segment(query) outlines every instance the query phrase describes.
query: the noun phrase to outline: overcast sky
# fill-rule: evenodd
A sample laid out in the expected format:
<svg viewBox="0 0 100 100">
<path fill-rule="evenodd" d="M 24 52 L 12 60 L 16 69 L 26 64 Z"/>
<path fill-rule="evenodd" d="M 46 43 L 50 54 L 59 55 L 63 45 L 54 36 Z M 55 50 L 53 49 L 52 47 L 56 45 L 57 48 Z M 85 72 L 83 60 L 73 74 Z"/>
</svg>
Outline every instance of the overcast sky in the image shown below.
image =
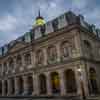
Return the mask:
<svg viewBox="0 0 100 100">
<path fill-rule="evenodd" d="M 71 10 L 77 14 L 81 14 L 84 15 L 85 19 L 87 22 L 95 24 L 98 28 L 100 25 L 100 0 L 0 0 L 0 46 L 10 41 L 15 39 L 19 36 L 20 36 L 31 29 L 33 24 L 34 24 L 35 19 L 38 14 L 39 7 L 41 10 L 41 14 L 45 19 L 47 21 L 52 19 L 69 10 Z"/>
</svg>

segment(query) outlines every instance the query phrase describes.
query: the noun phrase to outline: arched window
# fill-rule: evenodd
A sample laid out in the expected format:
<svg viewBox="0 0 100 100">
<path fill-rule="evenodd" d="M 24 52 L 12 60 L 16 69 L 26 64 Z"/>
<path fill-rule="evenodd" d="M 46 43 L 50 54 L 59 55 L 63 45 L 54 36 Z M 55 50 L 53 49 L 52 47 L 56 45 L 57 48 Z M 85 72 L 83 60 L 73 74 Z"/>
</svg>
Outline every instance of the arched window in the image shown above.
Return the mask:
<svg viewBox="0 0 100 100">
<path fill-rule="evenodd" d="M 67 93 L 76 93 L 77 89 L 75 75 L 74 71 L 70 70 L 72 69 L 69 69 L 65 71 L 65 78 L 66 82 L 65 80 L 66 84 L 66 87 Z"/>
<path fill-rule="evenodd" d="M 3 67 L 4 67 L 3 72 L 3 74 L 7 74 L 7 69 L 8 71 L 7 64 L 5 61 Z"/>
<path fill-rule="evenodd" d="M 52 46 L 48 47 L 47 54 L 48 52 L 48 63 L 55 63 L 56 60 L 57 62 L 57 51 L 55 46 Z"/>
<path fill-rule="evenodd" d="M 61 45 L 61 49 L 62 59 L 65 60 L 69 57 L 69 42 L 67 41 L 63 42 Z"/>
<path fill-rule="evenodd" d="M 30 65 L 31 63 L 31 55 L 29 54 L 25 54 L 25 63 L 26 65 Z"/>
<path fill-rule="evenodd" d="M 36 54 L 37 61 L 36 59 L 37 65 L 43 65 L 44 61 L 44 55 L 42 50 L 38 50 Z"/>
<path fill-rule="evenodd" d="M 19 67 L 22 65 L 22 59 L 20 55 L 18 55 L 16 60 L 18 68 Z"/>
<path fill-rule="evenodd" d="M 20 94 L 18 95 L 23 94 L 24 90 L 24 86 L 22 77 L 19 77 L 18 80 L 18 87 L 19 89 L 18 94 Z"/>
<path fill-rule="evenodd" d="M 28 94 L 31 95 L 32 95 L 33 89 L 33 80 L 32 76 L 28 76 L 27 85 L 28 83 Z"/>
<path fill-rule="evenodd" d="M 9 71 L 11 72 L 14 68 L 14 63 L 12 58 L 10 58 L 9 61 Z"/>
<path fill-rule="evenodd" d="M 44 74 L 40 74 L 42 75 L 39 75 L 39 82 L 40 94 L 46 94 L 47 90 L 46 83 L 46 76 Z"/>
<path fill-rule="evenodd" d="M 89 88 L 90 87 L 89 91 L 90 89 L 90 94 L 97 94 L 98 92 L 97 79 L 96 72 L 94 68 L 90 68 L 89 71 L 90 84 Z"/>
<path fill-rule="evenodd" d="M 4 82 L 4 92 L 6 96 L 8 92 L 8 84 L 6 79 Z"/>
<path fill-rule="evenodd" d="M 51 83 L 52 87 L 52 91 L 55 95 L 56 93 L 59 94 L 60 92 L 60 83 L 59 74 L 56 72 L 52 72 L 51 75 Z"/>
<path fill-rule="evenodd" d="M 0 79 L 0 95 L 2 95 L 2 81 Z"/>
<path fill-rule="evenodd" d="M 84 48 L 86 53 L 91 57 L 93 57 L 92 48 L 91 44 L 86 40 L 84 40 Z"/>
</svg>

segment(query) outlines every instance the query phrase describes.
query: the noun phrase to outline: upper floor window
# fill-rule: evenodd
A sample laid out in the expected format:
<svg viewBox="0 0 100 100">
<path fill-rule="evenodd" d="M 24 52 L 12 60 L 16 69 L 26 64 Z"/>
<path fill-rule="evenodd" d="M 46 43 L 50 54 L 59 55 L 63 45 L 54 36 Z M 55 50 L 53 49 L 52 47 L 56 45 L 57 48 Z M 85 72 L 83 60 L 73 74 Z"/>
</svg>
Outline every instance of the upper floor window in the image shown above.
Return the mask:
<svg viewBox="0 0 100 100">
<path fill-rule="evenodd" d="M 29 54 L 25 54 L 25 63 L 26 65 L 30 65 L 31 63 L 31 55 Z"/>
<path fill-rule="evenodd" d="M 16 61 L 18 67 L 20 67 L 22 64 L 22 59 L 20 55 L 18 55 Z"/>
<path fill-rule="evenodd" d="M 51 63 L 56 61 L 57 59 L 57 51 L 55 46 L 52 46 L 48 47 L 47 54 L 48 52 L 48 62 Z"/>
<path fill-rule="evenodd" d="M 65 43 L 64 41 L 61 45 L 61 49 L 62 59 L 65 59 L 69 57 L 69 42 L 67 40 Z"/>
<path fill-rule="evenodd" d="M 10 58 L 9 61 L 9 71 L 12 71 L 14 68 L 14 63 L 12 58 Z"/>
<path fill-rule="evenodd" d="M 42 50 L 38 50 L 36 53 L 36 59 L 37 57 L 36 62 L 38 65 L 42 65 L 44 61 L 44 55 Z"/>
<path fill-rule="evenodd" d="M 5 62 L 3 65 L 3 73 L 6 74 L 8 69 L 7 67 L 7 63 Z"/>
</svg>

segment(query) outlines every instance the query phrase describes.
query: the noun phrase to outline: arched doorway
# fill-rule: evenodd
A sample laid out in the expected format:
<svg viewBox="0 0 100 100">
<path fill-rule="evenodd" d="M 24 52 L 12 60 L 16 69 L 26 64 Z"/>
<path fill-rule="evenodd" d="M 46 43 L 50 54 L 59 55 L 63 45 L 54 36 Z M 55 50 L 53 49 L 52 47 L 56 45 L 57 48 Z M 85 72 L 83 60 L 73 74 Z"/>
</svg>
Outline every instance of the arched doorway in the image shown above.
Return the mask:
<svg viewBox="0 0 100 100">
<path fill-rule="evenodd" d="M 39 82 L 40 94 L 46 94 L 47 93 L 46 80 L 46 76 L 44 74 L 40 74 L 42 75 L 39 75 Z"/>
<path fill-rule="evenodd" d="M 52 93 L 57 94 L 61 93 L 60 92 L 60 83 L 59 74 L 56 72 L 52 72 L 51 75 L 51 83 L 52 89 Z"/>
<path fill-rule="evenodd" d="M 76 93 L 77 92 L 77 88 L 76 83 L 75 74 L 73 70 L 69 69 L 65 71 L 65 78 L 66 82 L 65 80 L 66 84 L 66 89 L 67 91 L 65 92 L 70 93 Z"/>
<path fill-rule="evenodd" d="M 0 95 L 2 95 L 2 81 L 0 81 Z"/>
<path fill-rule="evenodd" d="M 33 91 L 33 77 L 32 76 L 28 76 L 27 82 L 28 86 L 28 94 L 31 95 Z"/>
<path fill-rule="evenodd" d="M 23 94 L 24 90 L 23 81 L 22 77 L 19 77 L 18 80 L 19 93 L 19 95 Z"/>
<path fill-rule="evenodd" d="M 89 91 L 90 89 L 90 94 L 97 94 L 98 92 L 97 79 L 96 72 L 94 68 L 90 68 L 89 71 L 90 84 L 89 88 L 90 87 Z"/>
<path fill-rule="evenodd" d="M 11 81 L 11 89 L 12 87 L 11 92 L 12 96 L 15 92 L 15 83 L 14 79 L 9 80 Z"/>
<path fill-rule="evenodd" d="M 8 84 L 6 79 L 4 82 L 4 92 L 6 96 L 8 92 Z"/>
</svg>

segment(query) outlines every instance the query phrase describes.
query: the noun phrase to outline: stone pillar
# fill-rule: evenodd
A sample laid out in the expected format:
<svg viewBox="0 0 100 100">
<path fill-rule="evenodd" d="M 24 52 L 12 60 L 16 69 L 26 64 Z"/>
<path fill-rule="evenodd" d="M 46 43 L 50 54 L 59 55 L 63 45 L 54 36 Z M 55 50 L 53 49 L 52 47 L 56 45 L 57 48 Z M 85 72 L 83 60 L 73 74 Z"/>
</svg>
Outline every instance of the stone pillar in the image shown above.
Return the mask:
<svg viewBox="0 0 100 100">
<path fill-rule="evenodd" d="M 22 65 L 19 67 L 20 71 L 23 71 L 25 67 L 25 63 L 24 54 L 21 54 L 21 59 Z"/>
<path fill-rule="evenodd" d="M 16 61 L 16 57 L 12 59 L 14 59 L 14 69 L 13 69 L 15 73 L 17 66 Z"/>
<path fill-rule="evenodd" d="M 47 65 L 47 51 L 44 47 L 43 51 L 44 57 L 44 65 Z"/>
<path fill-rule="evenodd" d="M 50 73 L 48 73 L 50 72 L 46 73 L 47 81 L 47 93 L 48 95 L 52 95 L 52 91 L 51 82 Z"/>
<path fill-rule="evenodd" d="M 15 77 L 15 94 L 16 96 L 19 92 L 19 87 L 18 84 L 19 86 L 18 81 L 18 77 Z"/>
<path fill-rule="evenodd" d="M 81 96 L 82 92 L 81 91 L 80 78 L 79 73 L 77 67 L 76 68 L 75 75 L 77 87 L 77 95 Z"/>
<path fill-rule="evenodd" d="M 34 79 L 33 78 L 34 82 L 34 84 L 33 85 L 35 86 L 33 86 L 35 91 L 34 90 L 34 95 L 39 95 L 39 86 L 38 75 L 35 74 L 33 77 Z"/>
<path fill-rule="evenodd" d="M 37 66 L 36 65 L 36 53 L 34 52 L 32 52 L 33 58 L 33 67 Z"/>
<path fill-rule="evenodd" d="M 85 91 L 85 96 L 89 96 L 89 90 L 88 90 L 88 78 L 87 78 L 88 76 L 87 76 L 86 69 L 85 69 L 85 64 L 82 64 L 80 67 L 82 67 L 82 80 L 83 80 L 84 90 Z M 83 67 L 82 66 L 83 66 Z"/>
<path fill-rule="evenodd" d="M 24 89 L 24 93 L 22 94 L 27 94 L 28 90 L 28 78 L 27 80 L 28 77 L 27 76 L 23 76 L 23 81 Z"/>
<path fill-rule="evenodd" d="M 77 67 L 76 70 L 76 76 L 77 84 L 78 92 L 77 90 L 78 94 L 79 95 L 82 97 L 84 97 L 88 96 L 88 84 L 86 78 L 86 74 L 84 69 L 84 65 L 82 64 L 81 63 L 78 67 L 80 68 L 80 71 L 78 71 Z"/>
<path fill-rule="evenodd" d="M 2 80 L 2 96 L 5 96 L 5 87 L 4 80 Z"/>
<path fill-rule="evenodd" d="M 60 62 L 61 58 L 61 54 L 60 47 L 60 43 L 58 43 L 56 44 L 57 54 L 57 62 Z"/>
<path fill-rule="evenodd" d="M 60 88 L 61 94 L 62 96 L 66 95 L 66 91 L 65 80 L 64 72 L 63 71 L 59 71 L 60 84 Z"/>
<path fill-rule="evenodd" d="M 31 52 L 31 63 L 33 67 L 34 65 L 34 56 L 32 50 Z"/>
<path fill-rule="evenodd" d="M 11 86 L 12 84 L 10 79 L 7 80 L 8 84 L 8 95 L 11 95 L 12 87 Z"/>
</svg>

